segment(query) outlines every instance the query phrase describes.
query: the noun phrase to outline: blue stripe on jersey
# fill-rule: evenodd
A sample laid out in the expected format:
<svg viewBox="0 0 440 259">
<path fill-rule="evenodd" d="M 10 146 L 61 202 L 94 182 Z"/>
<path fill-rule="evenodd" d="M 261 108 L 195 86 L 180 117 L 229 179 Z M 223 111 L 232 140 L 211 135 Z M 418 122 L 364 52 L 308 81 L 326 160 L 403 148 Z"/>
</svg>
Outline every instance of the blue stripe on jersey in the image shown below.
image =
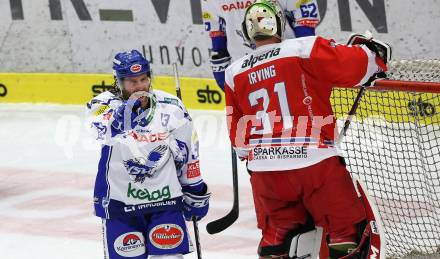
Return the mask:
<svg viewBox="0 0 440 259">
<path fill-rule="evenodd" d="M 315 28 L 304 26 L 298 26 L 293 28 L 296 39 L 297 38 L 309 36 L 315 36 Z"/>
<path fill-rule="evenodd" d="M 112 148 L 111 146 L 103 145 L 101 151 L 101 157 L 98 166 L 98 170 L 95 183 L 94 194 L 94 201 L 95 213 L 97 216 L 104 217 L 108 218 L 108 212 L 107 208 L 110 201 L 109 197 L 110 193 L 110 186 L 108 182 L 108 177 L 109 163 L 111 159 Z"/>
<path fill-rule="evenodd" d="M 314 138 L 306 137 L 297 137 L 295 138 L 272 138 L 254 139 L 250 139 L 249 142 L 250 145 L 267 144 L 281 144 L 300 143 L 318 143 L 318 139 Z"/>
</svg>

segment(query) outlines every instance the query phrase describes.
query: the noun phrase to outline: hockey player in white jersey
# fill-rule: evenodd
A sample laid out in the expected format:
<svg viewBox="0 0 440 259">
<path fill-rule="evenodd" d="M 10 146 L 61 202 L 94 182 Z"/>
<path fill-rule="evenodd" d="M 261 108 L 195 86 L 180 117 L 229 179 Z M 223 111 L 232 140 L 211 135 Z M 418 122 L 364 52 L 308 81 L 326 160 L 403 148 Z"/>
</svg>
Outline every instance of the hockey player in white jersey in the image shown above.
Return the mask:
<svg viewBox="0 0 440 259">
<path fill-rule="evenodd" d="M 210 61 L 214 77 L 219 86 L 224 89 L 225 70 L 230 63 L 238 59 L 251 52 L 256 47 L 246 39 L 242 31 L 242 25 L 243 17 L 246 9 L 257 0 L 203 0 L 202 5 L 205 30 L 209 32 L 209 35 L 212 41 L 212 48 L 213 54 Z M 315 28 L 318 24 L 320 19 L 317 2 L 316 0 L 278 0 L 279 5 L 282 7 L 290 28 L 285 31 L 284 38 L 296 38 L 315 35 Z"/>
<path fill-rule="evenodd" d="M 192 124 L 192 120 L 182 102 L 175 96 L 151 88 L 151 76 L 149 62 L 136 50 L 117 54 L 113 62 L 113 67 L 115 78 L 115 89 L 98 95 L 87 104 L 87 118 L 96 138 L 102 145 L 101 156 L 98 167 L 94 193 L 94 204 L 96 216 L 102 217 L 105 258 L 116 259 L 129 257 L 134 259 L 157 258 L 177 259 L 193 250 L 186 225 L 184 220 L 200 219 L 206 215 L 208 210 L 210 194 L 200 174 L 197 136 Z"/>
</svg>

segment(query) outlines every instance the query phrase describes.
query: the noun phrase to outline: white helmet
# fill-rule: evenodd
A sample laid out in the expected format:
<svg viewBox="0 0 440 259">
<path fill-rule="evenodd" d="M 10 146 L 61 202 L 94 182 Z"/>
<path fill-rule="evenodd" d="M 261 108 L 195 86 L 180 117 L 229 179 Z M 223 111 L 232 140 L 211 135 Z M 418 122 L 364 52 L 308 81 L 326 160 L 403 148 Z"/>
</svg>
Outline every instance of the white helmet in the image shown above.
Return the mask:
<svg viewBox="0 0 440 259">
<path fill-rule="evenodd" d="M 283 10 L 279 4 L 276 0 L 257 0 L 256 2 L 248 7 L 245 13 L 244 21 L 242 23 L 242 29 L 243 33 L 247 40 L 253 42 L 257 39 L 262 39 L 270 37 L 276 37 L 281 40 L 285 29 L 286 19 Z"/>
</svg>

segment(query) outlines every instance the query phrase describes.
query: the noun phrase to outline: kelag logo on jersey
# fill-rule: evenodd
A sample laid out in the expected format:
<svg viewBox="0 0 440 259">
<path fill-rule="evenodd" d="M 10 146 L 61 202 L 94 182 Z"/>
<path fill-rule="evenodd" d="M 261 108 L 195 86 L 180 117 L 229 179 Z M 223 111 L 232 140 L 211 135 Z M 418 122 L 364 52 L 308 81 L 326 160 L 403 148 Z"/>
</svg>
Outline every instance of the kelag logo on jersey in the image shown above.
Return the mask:
<svg viewBox="0 0 440 259">
<path fill-rule="evenodd" d="M 115 241 L 114 244 L 114 249 L 120 256 L 127 257 L 134 257 L 142 255 L 146 253 L 144 238 L 141 232 L 130 232 L 119 236 Z"/>
<path fill-rule="evenodd" d="M 166 199 L 170 199 L 171 197 L 170 189 L 168 185 L 162 188 L 163 189 L 158 189 L 150 192 L 147 188 L 139 189 L 135 188 L 130 182 L 128 185 L 127 193 L 127 197 L 129 198 L 133 198 L 141 200 L 153 201 L 157 201 Z"/>
<path fill-rule="evenodd" d="M 277 49 L 272 49 L 268 51 L 257 56 L 251 55 L 250 54 L 249 58 L 245 59 L 241 67 L 243 68 L 250 67 L 252 68 L 257 63 L 266 59 L 274 57 L 279 55 L 280 51 L 280 48 L 275 48 Z"/>
<path fill-rule="evenodd" d="M 134 182 L 138 182 L 143 183 L 146 177 L 150 178 L 154 176 L 157 168 L 161 163 L 164 157 L 164 154 L 168 151 L 168 147 L 165 145 L 160 145 L 155 148 L 148 154 L 147 158 L 141 157 L 136 158 L 123 161 L 123 163 L 130 176 L 134 176 Z"/>
</svg>

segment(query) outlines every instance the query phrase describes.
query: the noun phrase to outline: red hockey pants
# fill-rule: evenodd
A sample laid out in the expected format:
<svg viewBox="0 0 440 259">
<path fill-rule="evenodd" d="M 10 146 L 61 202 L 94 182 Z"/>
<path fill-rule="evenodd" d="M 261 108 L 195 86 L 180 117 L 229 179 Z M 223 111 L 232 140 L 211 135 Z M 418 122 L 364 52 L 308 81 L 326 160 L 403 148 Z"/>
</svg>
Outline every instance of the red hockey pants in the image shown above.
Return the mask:
<svg viewBox="0 0 440 259">
<path fill-rule="evenodd" d="M 309 167 L 287 171 L 253 172 L 251 176 L 251 181 L 257 218 L 258 226 L 262 231 L 261 247 L 280 245 L 289 231 L 301 224 L 305 224 L 309 215 L 313 218 L 315 225 L 324 227 L 329 235 L 331 243 L 338 242 L 353 241 L 357 234 L 357 224 L 365 219 L 365 210 L 356 193 L 349 173 L 339 157 L 331 157 Z"/>
</svg>

